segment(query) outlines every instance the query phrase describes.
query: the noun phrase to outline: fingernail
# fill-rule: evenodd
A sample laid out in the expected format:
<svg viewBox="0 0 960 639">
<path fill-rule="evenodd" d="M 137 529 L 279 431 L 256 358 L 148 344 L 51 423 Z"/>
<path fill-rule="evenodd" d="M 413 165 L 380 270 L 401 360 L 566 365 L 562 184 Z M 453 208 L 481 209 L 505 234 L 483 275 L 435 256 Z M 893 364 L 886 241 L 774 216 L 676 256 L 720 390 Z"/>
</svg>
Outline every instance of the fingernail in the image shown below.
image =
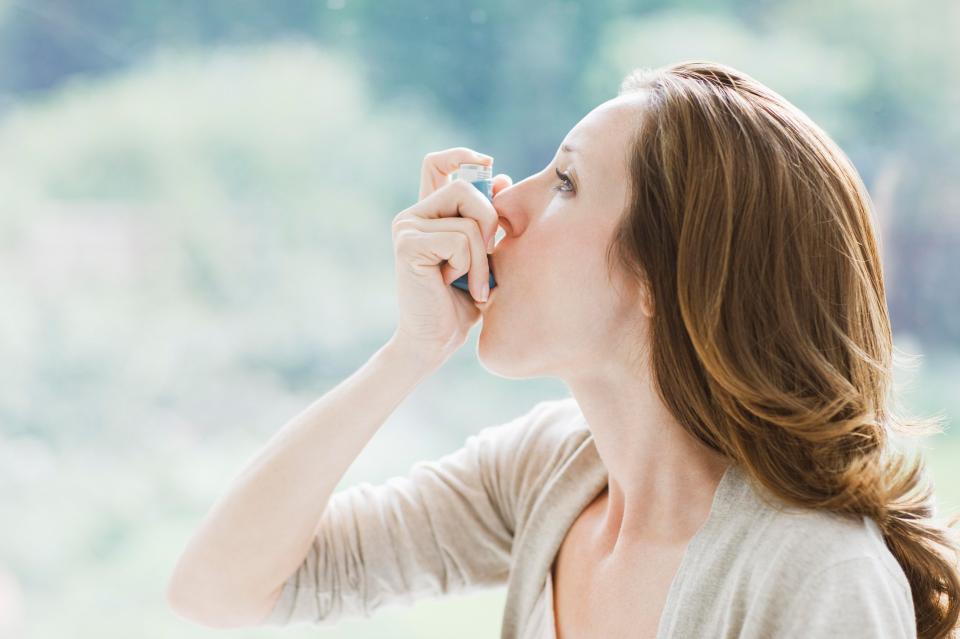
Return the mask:
<svg viewBox="0 0 960 639">
<path fill-rule="evenodd" d="M 490 238 L 487 243 L 487 252 L 489 253 L 493 251 L 494 249 L 494 245 L 496 237 L 496 236 L 495 232 Z"/>
<path fill-rule="evenodd" d="M 482 290 L 481 295 L 480 301 L 483 302 L 487 301 L 489 294 L 489 284 L 485 283 Z"/>
</svg>

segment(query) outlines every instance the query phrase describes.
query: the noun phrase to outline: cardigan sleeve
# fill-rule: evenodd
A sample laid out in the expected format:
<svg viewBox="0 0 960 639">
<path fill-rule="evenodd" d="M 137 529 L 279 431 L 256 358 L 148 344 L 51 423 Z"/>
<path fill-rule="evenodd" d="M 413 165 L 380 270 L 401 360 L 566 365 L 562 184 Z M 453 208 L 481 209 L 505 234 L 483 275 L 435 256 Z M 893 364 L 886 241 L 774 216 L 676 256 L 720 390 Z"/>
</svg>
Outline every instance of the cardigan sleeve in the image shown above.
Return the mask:
<svg viewBox="0 0 960 639">
<path fill-rule="evenodd" d="M 486 427 L 468 438 L 461 448 L 436 460 L 416 462 L 407 475 L 390 478 L 379 486 L 364 482 L 331 495 L 304 561 L 285 582 L 274 608 L 259 625 L 278 626 L 298 622 L 327 625 L 343 617 L 367 617 L 386 604 L 411 604 L 416 598 L 466 592 L 480 588 L 505 585 L 509 576 L 518 494 L 537 463 L 536 455 L 529 455 L 531 433 L 549 401 L 539 403 L 527 413 L 506 423 Z"/>
<path fill-rule="evenodd" d="M 790 639 L 814 637 L 834 637 L 846 639 L 912 639 L 917 636 L 912 598 L 909 588 L 891 575 L 876 557 L 861 556 L 836 563 L 820 571 L 806 580 L 799 590 L 791 594 L 784 622 L 785 630 L 781 636 Z M 788 595 L 785 589 L 781 594 Z"/>
</svg>

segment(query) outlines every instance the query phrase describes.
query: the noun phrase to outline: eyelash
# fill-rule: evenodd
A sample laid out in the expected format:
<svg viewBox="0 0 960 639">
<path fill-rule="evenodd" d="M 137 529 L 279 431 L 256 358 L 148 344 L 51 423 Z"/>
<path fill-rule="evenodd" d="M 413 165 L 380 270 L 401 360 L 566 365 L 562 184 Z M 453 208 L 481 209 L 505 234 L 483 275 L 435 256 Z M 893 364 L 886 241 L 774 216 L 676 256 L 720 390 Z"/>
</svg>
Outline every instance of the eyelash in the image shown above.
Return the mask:
<svg viewBox="0 0 960 639">
<path fill-rule="evenodd" d="M 556 174 L 559 179 L 564 182 L 570 185 L 571 189 L 562 189 L 557 186 L 552 187 L 552 190 L 559 192 L 571 193 L 575 192 L 575 187 L 573 183 L 568 174 L 562 173 L 559 169 L 555 169 Z"/>
</svg>

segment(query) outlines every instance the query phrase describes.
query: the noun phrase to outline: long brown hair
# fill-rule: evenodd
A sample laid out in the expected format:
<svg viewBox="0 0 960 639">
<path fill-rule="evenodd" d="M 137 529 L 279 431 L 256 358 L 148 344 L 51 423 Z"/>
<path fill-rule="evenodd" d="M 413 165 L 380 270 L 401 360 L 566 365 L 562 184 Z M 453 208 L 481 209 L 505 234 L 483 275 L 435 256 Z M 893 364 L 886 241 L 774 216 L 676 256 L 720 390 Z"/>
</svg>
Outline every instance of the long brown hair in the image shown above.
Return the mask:
<svg viewBox="0 0 960 639">
<path fill-rule="evenodd" d="M 955 522 L 937 523 L 932 487 L 921 454 L 910 457 L 890 444 L 890 433 L 918 436 L 942 431 L 939 418 L 903 419 L 894 410 L 897 401 L 891 396 L 893 344 L 878 246 L 871 220 L 871 199 L 855 168 L 840 148 L 798 108 L 748 75 L 721 64 L 693 60 L 653 70 L 635 68 L 621 83 L 619 95 L 640 93 L 643 100 L 628 157 L 632 195 L 606 255 L 611 269 L 618 266 L 649 292 L 654 308 L 648 354 L 662 400 L 690 433 L 744 467 L 752 479 L 789 504 L 874 519 L 910 583 L 919 638 L 952 637 L 960 615 L 960 580 Z"/>
</svg>

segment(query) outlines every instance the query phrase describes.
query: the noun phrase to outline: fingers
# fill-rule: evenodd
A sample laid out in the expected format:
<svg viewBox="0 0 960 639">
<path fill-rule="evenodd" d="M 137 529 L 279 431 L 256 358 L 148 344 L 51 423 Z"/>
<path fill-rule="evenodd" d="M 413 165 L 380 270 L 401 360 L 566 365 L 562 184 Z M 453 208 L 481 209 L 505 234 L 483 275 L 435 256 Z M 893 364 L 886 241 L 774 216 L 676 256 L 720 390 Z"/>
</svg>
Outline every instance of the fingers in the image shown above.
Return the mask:
<svg viewBox="0 0 960 639">
<path fill-rule="evenodd" d="M 455 147 L 445 150 L 428 153 L 424 158 L 422 163 L 419 196 L 420 201 L 450 182 L 450 175 L 457 170 L 461 163 L 474 163 L 492 166 L 493 158 L 489 156 L 472 150 L 466 147 Z"/>
<path fill-rule="evenodd" d="M 510 187 L 513 183 L 512 178 L 506 174 L 497 174 L 492 181 L 492 187 L 493 195 L 495 196 L 502 190 Z"/>
<path fill-rule="evenodd" d="M 497 174 L 492 181 L 492 194 L 494 198 L 503 190 L 512 186 L 513 182 L 512 178 L 508 175 L 504 174 Z M 497 226 L 494 231 L 487 246 L 487 253 L 494 253 L 496 246 L 496 238 L 500 224 L 500 217 L 498 212 Z"/>
<path fill-rule="evenodd" d="M 472 220 L 461 217 L 450 217 L 430 219 L 412 217 L 396 221 L 395 232 L 408 233 L 412 229 L 418 232 L 415 236 L 415 241 L 409 246 L 415 246 L 421 259 L 426 258 L 432 266 L 444 260 L 448 261 L 446 267 L 441 267 L 444 284 L 448 285 L 465 273 L 468 273 L 468 287 L 472 296 L 479 302 L 484 284 L 489 282 L 489 265 L 483 239 L 478 226 Z"/>
<path fill-rule="evenodd" d="M 498 230 L 499 217 L 491 202 L 472 184 L 463 180 L 457 180 L 447 184 L 420 201 L 402 211 L 395 217 L 395 221 L 407 218 L 436 219 L 446 217 L 460 217 L 472 219 L 479 228 L 482 238 L 482 247 L 487 246 Z"/>
</svg>

